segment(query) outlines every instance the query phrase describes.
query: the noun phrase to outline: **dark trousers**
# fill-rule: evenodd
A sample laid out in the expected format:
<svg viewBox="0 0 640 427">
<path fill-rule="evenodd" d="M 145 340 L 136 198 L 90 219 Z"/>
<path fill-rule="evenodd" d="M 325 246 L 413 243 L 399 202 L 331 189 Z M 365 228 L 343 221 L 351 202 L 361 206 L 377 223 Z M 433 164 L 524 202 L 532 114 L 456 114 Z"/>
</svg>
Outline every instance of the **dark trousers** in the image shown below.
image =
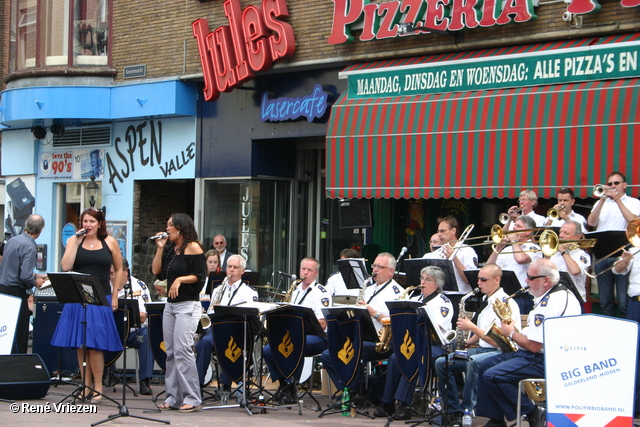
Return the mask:
<svg viewBox="0 0 640 427">
<path fill-rule="evenodd" d="M 0 285 L 0 293 L 17 297 L 21 299 L 21 304 L 18 317 L 16 331 L 12 348 L 11 354 L 26 354 L 28 350 L 29 320 L 31 313 L 28 307 L 28 296 L 25 289 L 14 286 L 8 286 Z"/>
</svg>

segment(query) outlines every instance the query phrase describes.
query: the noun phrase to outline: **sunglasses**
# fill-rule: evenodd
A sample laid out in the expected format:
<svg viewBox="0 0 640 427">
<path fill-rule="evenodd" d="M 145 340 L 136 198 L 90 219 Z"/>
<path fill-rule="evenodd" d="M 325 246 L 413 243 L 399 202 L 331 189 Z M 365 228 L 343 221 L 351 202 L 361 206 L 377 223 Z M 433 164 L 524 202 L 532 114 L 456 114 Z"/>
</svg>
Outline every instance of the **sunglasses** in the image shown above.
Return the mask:
<svg viewBox="0 0 640 427">
<path fill-rule="evenodd" d="M 527 279 L 530 281 L 536 280 L 536 279 L 548 277 L 543 275 L 535 276 L 530 276 L 527 272 Z"/>
<path fill-rule="evenodd" d="M 484 277 L 478 277 L 478 280 L 482 282 L 485 282 L 491 279 L 492 278 Z"/>
<path fill-rule="evenodd" d="M 621 181 L 611 181 L 613 182 L 608 182 L 607 185 L 608 186 L 610 187 L 619 185 L 620 183 L 621 185 Z"/>
</svg>

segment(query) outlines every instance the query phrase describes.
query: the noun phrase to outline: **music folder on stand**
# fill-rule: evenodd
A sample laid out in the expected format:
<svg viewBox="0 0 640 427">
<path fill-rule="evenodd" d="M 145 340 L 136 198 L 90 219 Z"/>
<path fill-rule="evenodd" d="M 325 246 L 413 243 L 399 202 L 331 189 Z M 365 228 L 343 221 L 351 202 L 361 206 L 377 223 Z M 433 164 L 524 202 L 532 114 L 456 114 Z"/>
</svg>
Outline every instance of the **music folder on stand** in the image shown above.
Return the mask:
<svg viewBox="0 0 640 427">
<path fill-rule="evenodd" d="M 445 275 L 445 280 L 444 291 L 449 291 L 458 292 L 458 286 L 454 268 L 453 261 L 439 258 L 416 258 L 414 259 L 405 259 L 404 263 L 407 280 L 407 287 L 420 285 L 420 271 L 427 266 L 433 266 L 441 268 Z"/>
</svg>

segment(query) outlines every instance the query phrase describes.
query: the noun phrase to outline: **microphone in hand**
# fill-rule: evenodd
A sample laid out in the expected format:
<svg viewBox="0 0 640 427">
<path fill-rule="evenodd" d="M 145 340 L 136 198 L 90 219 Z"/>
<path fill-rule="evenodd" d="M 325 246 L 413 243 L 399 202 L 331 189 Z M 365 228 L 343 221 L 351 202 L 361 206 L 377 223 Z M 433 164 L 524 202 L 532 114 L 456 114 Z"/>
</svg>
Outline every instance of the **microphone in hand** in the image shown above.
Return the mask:
<svg viewBox="0 0 640 427">
<path fill-rule="evenodd" d="M 75 234 L 76 238 L 79 238 L 87 234 L 88 231 L 85 229 L 81 229 Z"/>
<path fill-rule="evenodd" d="M 163 239 L 169 236 L 168 235 L 166 232 L 164 232 L 162 233 L 151 237 L 147 240 L 152 240 Z"/>
</svg>

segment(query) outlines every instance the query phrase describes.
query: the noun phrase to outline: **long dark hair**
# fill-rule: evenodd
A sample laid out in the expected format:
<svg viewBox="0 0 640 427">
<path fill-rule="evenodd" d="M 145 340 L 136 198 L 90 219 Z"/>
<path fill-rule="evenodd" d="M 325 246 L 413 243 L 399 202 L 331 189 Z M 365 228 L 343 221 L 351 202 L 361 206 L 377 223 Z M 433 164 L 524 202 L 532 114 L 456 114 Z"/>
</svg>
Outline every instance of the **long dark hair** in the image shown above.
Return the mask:
<svg viewBox="0 0 640 427">
<path fill-rule="evenodd" d="M 92 216 L 94 218 L 99 222 L 99 225 L 97 233 L 97 237 L 100 239 L 105 239 L 108 235 L 108 231 L 107 231 L 105 215 L 102 211 L 92 207 L 83 211 L 80 216 L 80 225 L 82 226 L 83 217 L 86 215 Z"/>
<path fill-rule="evenodd" d="M 174 227 L 181 233 L 183 240 L 182 245 L 177 248 L 177 252 L 183 254 L 187 246 L 192 242 L 198 242 L 198 238 L 194 223 L 192 219 L 188 214 L 182 213 L 175 213 L 171 215 L 171 220 Z"/>
</svg>

